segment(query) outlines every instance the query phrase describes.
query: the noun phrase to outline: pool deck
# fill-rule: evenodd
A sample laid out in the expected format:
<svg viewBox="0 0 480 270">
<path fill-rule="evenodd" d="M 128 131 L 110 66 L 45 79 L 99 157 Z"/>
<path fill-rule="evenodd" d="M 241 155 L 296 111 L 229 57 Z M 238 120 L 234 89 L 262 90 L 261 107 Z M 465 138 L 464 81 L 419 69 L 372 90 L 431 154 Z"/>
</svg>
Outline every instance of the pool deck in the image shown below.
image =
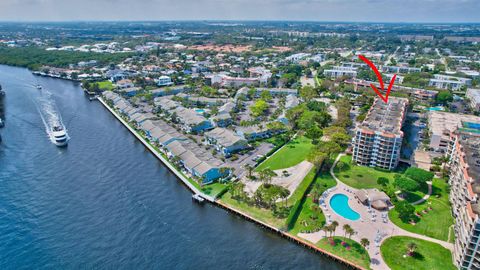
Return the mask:
<svg viewBox="0 0 480 270">
<path fill-rule="evenodd" d="M 388 219 L 388 211 L 379 211 L 372 208 L 369 213 L 368 206 L 365 206 L 356 199 L 354 194 L 358 190 L 347 185 L 340 181 L 335 175 L 333 170 L 342 155 L 340 153 L 330 171 L 331 174 L 337 182 L 337 186 L 328 190 L 323 194 L 321 199 L 325 202 L 321 207 L 326 217 L 328 224 L 334 220 L 340 223 L 335 232 L 335 235 L 344 236 L 343 225 L 348 223 L 357 233 L 352 236 L 352 240 L 359 242 L 362 238 L 366 238 L 371 242 L 367 250 L 371 259 L 371 268 L 381 270 L 390 269 L 386 264 L 381 255 L 380 250 L 381 243 L 387 238 L 394 236 L 407 236 L 421 239 L 437 243 L 450 250 L 453 250 L 453 244 L 426 236 L 405 231 L 394 224 Z M 350 208 L 360 214 L 360 219 L 355 221 L 349 220 L 335 213 L 329 204 L 331 197 L 336 194 L 343 194 L 349 197 L 349 204 Z M 323 231 L 312 233 L 300 233 L 299 236 L 307 240 L 315 243 L 321 240 L 325 234 Z M 386 214 L 386 223 L 383 222 L 382 214 Z M 375 220 L 371 219 L 374 214 L 376 216 Z M 379 241 L 375 241 L 377 238 Z"/>
</svg>

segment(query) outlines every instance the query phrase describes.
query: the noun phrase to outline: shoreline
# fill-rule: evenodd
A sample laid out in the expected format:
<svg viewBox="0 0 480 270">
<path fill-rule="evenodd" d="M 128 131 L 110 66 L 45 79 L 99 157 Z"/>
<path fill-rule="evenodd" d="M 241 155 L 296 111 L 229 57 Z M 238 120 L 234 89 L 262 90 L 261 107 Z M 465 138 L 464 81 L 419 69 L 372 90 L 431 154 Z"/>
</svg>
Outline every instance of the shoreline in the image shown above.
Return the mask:
<svg viewBox="0 0 480 270">
<path fill-rule="evenodd" d="M 112 108 L 100 97 L 97 97 L 98 101 L 118 120 L 156 157 L 158 159 L 172 172 L 173 172 L 182 183 L 188 187 L 192 193 L 197 194 L 211 203 L 216 206 L 226 210 L 255 223 L 262 227 L 270 230 L 287 239 L 325 256 L 349 267 L 363 270 L 364 268 L 343 258 L 318 247 L 314 244 L 273 226 L 254 218 L 247 214 L 230 206 L 211 196 L 205 194 L 199 190 L 193 185 L 166 159 L 143 138 L 123 119 L 118 115 L 116 111 Z"/>
</svg>

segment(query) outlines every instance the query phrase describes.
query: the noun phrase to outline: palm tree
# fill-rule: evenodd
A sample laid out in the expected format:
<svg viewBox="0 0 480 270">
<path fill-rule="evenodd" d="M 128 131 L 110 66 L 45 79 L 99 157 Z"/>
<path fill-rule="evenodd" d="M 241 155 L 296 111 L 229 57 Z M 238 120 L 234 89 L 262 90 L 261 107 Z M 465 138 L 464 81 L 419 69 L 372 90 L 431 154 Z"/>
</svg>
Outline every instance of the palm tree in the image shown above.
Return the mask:
<svg viewBox="0 0 480 270">
<path fill-rule="evenodd" d="M 368 246 L 369 246 L 370 243 L 368 239 L 367 238 L 363 238 L 360 240 L 360 244 L 365 248 Z"/>
<path fill-rule="evenodd" d="M 414 253 L 417 247 L 416 243 L 412 242 L 410 242 L 407 244 L 408 254 L 407 252 L 408 256 L 412 256 Z"/>
<path fill-rule="evenodd" d="M 347 234 L 350 236 L 347 238 L 351 239 L 351 236 L 357 232 L 352 228 L 351 227 L 347 230 Z"/>
<path fill-rule="evenodd" d="M 327 232 L 329 232 L 329 226 L 323 226 L 322 229 L 325 233 L 325 237 L 327 237 Z"/>
<path fill-rule="evenodd" d="M 335 233 L 336 229 L 339 225 L 340 224 L 336 221 L 333 221 L 331 224 L 332 228 L 333 236 L 335 236 Z"/>
<path fill-rule="evenodd" d="M 228 177 L 230 173 L 232 170 L 231 168 L 225 167 L 221 167 L 219 170 L 219 172 L 222 178 L 224 178 Z"/>
<path fill-rule="evenodd" d="M 329 237 L 331 238 L 335 230 L 333 226 L 332 225 L 331 223 L 329 226 L 328 224 Z"/>
<path fill-rule="evenodd" d="M 244 166 L 248 173 L 248 178 L 251 179 L 252 179 L 252 173 L 254 168 L 250 164 L 246 163 L 248 164 L 244 164 L 246 165 Z"/>
<path fill-rule="evenodd" d="M 348 224 L 345 224 L 344 226 L 343 224 L 344 236 L 346 238 L 347 233 L 351 228 L 352 227 Z"/>
<path fill-rule="evenodd" d="M 287 207 L 287 199 L 290 194 L 290 191 L 289 190 L 285 188 L 281 188 L 279 194 L 279 195 L 284 201 L 285 207 Z"/>
<path fill-rule="evenodd" d="M 270 184 L 271 181 L 274 176 L 278 176 L 277 175 L 274 171 L 269 168 L 266 168 L 260 172 L 260 177 L 262 181 L 266 184 Z"/>
</svg>

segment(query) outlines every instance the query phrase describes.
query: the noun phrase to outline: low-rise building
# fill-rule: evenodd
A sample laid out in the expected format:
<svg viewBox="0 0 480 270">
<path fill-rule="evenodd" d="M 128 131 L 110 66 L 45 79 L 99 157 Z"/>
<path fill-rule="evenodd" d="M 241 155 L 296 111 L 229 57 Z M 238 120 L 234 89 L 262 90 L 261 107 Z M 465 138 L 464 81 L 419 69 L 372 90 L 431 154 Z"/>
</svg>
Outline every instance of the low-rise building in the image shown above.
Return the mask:
<svg viewBox="0 0 480 270">
<path fill-rule="evenodd" d="M 181 124 L 183 130 L 188 133 L 200 133 L 214 128 L 212 122 L 200 115 L 194 110 L 181 107 L 176 108 L 172 112 L 176 114 L 177 121 Z"/>
<path fill-rule="evenodd" d="M 468 78 L 459 77 L 446 75 L 436 74 L 435 73 L 434 78 L 430 79 L 429 84 L 429 86 L 441 89 L 459 90 L 463 87 L 465 86 L 469 86 L 472 84 L 472 80 Z"/>
<path fill-rule="evenodd" d="M 324 70 L 324 75 L 331 78 L 347 77 L 354 78 L 357 76 L 357 68 L 353 67 L 340 66 L 336 66 L 331 69 L 328 69 Z"/>
<path fill-rule="evenodd" d="M 173 83 L 170 77 L 166 76 L 160 76 L 157 81 L 157 85 L 161 87 L 164 86 L 169 86 L 173 85 Z"/>
<path fill-rule="evenodd" d="M 424 102 L 430 102 L 434 101 L 438 93 L 437 91 L 428 90 L 420 89 L 416 89 L 412 94 L 413 98 L 417 101 Z"/>
<path fill-rule="evenodd" d="M 227 129 L 217 127 L 212 130 L 205 133 L 206 143 L 214 146 L 217 151 L 224 155 L 228 157 L 237 152 L 248 148 L 249 147 L 248 143 L 245 139 L 231 131 Z"/>
<path fill-rule="evenodd" d="M 236 128 L 236 133 L 244 138 L 248 141 L 254 141 L 260 139 L 265 139 L 284 132 L 286 130 L 276 130 L 270 129 L 266 127 L 261 127 L 254 125 L 256 126 L 247 126 L 245 127 L 241 126 Z"/>
<path fill-rule="evenodd" d="M 179 86 L 175 87 L 164 87 L 155 89 L 150 91 L 151 94 L 155 97 L 167 96 L 172 95 L 176 95 L 180 93 L 186 92 L 187 90 L 188 89 L 183 86 Z"/>
<path fill-rule="evenodd" d="M 124 79 L 117 81 L 115 84 L 117 88 L 121 89 L 132 88 L 134 87 L 134 83 L 131 80 L 127 79 Z"/>
<path fill-rule="evenodd" d="M 480 111 L 480 89 L 468 89 L 466 95 L 466 96 L 469 100 L 470 104 L 470 106 L 473 110 L 477 112 Z"/>
<path fill-rule="evenodd" d="M 412 73 L 421 72 L 421 68 L 410 67 L 406 66 L 382 66 L 382 72 L 397 73 Z"/>
<path fill-rule="evenodd" d="M 140 88 L 138 87 L 131 87 L 127 88 L 122 88 L 117 91 L 128 97 L 132 97 L 136 95 L 140 90 Z"/>
</svg>

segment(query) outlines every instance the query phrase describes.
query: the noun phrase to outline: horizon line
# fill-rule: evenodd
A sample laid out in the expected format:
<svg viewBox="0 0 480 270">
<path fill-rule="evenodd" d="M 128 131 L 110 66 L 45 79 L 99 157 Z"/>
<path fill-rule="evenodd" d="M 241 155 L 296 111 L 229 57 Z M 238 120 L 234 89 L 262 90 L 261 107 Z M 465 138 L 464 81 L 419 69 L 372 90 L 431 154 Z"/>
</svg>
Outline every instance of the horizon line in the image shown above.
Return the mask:
<svg viewBox="0 0 480 270">
<path fill-rule="evenodd" d="M 134 19 L 124 20 L 113 20 L 91 19 L 74 19 L 70 20 L 0 20 L 0 23 L 67 23 L 82 22 L 89 23 L 87 22 L 104 23 L 117 23 L 121 22 L 138 23 L 169 22 L 279 22 L 310 23 L 341 23 L 346 24 L 350 23 L 359 24 L 373 24 L 377 23 L 384 24 L 480 24 L 480 20 L 478 21 L 429 21 L 355 21 L 341 20 L 337 21 L 333 20 L 309 20 L 301 19 L 303 20 L 287 19 L 163 19 L 156 19 L 152 20 L 146 19 L 138 20 Z"/>
</svg>

